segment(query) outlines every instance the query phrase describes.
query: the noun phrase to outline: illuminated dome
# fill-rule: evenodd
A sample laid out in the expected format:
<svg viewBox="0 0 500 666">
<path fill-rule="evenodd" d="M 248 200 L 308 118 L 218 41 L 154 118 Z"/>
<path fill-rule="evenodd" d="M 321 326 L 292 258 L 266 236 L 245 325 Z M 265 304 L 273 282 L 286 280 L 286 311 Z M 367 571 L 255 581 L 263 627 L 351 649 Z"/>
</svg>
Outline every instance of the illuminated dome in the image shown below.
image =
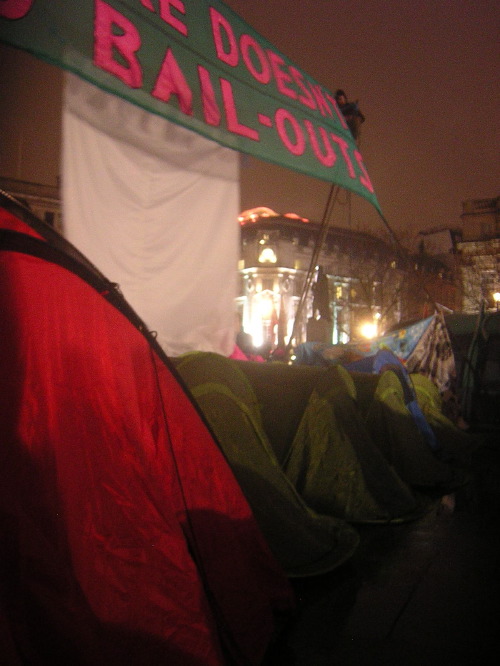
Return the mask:
<svg viewBox="0 0 500 666">
<path fill-rule="evenodd" d="M 257 207 L 243 211 L 238 217 L 238 221 L 243 225 L 249 222 L 256 222 L 263 218 L 279 217 L 283 217 L 296 220 L 303 222 L 309 222 L 309 219 L 302 217 L 295 213 L 286 213 L 282 215 L 270 208 L 262 206 L 263 207 Z"/>
<path fill-rule="evenodd" d="M 238 218 L 239 222 L 243 223 L 251 221 L 253 222 L 262 217 L 279 217 L 279 214 L 267 207 L 258 207 L 246 210 L 241 213 Z"/>
<path fill-rule="evenodd" d="M 303 222 L 308 222 L 311 221 L 307 218 L 302 217 L 295 213 L 286 213 L 282 216 L 289 218 L 299 220 Z"/>
</svg>

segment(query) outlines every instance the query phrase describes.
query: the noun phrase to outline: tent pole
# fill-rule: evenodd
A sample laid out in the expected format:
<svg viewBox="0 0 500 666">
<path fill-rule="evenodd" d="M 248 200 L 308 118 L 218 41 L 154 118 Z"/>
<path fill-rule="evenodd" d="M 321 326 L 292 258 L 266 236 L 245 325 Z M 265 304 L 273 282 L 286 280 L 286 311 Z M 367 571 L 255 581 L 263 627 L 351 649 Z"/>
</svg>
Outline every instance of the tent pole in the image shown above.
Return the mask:
<svg viewBox="0 0 500 666">
<path fill-rule="evenodd" d="M 305 281 L 295 315 L 292 331 L 285 349 L 285 358 L 289 355 L 292 346 L 292 342 L 297 332 L 297 328 L 310 290 L 320 252 L 327 234 L 329 223 L 329 219 L 338 195 L 340 187 L 333 182 L 330 188 L 321 223 L 319 231 L 313 250 Z"/>
</svg>

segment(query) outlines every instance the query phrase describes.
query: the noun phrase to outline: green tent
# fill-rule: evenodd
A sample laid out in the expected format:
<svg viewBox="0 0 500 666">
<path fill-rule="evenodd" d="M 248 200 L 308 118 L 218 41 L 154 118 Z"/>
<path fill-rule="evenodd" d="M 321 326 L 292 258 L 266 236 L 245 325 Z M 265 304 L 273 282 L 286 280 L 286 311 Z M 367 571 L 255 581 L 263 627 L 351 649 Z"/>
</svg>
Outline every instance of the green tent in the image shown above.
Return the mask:
<svg viewBox="0 0 500 666">
<path fill-rule="evenodd" d="M 258 403 L 250 382 L 236 362 L 214 353 L 194 352 L 175 359 L 176 369 L 204 415 L 217 441 L 228 461 L 274 554 L 289 576 L 303 576 L 320 574 L 335 568 L 351 556 L 358 544 L 358 533 L 341 519 L 316 513 L 306 504 L 282 470 L 263 427 Z"/>
<path fill-rule="evenodd" d="M 424 489 L 443 494 L 449 493 L 466 483 L 467 475 L 462 469 L 451 464 L 431 450 L 407 407 L 402 384 L 396 373 L 390 369 L 379 375 L 370 376 L 363 373 L 352 374 L 354 381 L 364 399 L 362 408 L 367 426 L 372 438 L 387 461 L 394 467 L 401 479 L 413 488 Z"/>
<path fill-rule="evenodd" d="M 310 396 L 297 432 L 284 465 L 284 470 L 306 502 L 315 509 L 324 513 L 341 516 L 351 522 L 361 523 L 384 522 L 414 517 L 422 509 L 409 487 L 402 481 L 374 444 L 369 432 L 357 409 L 355 385 L 349 373 L 340 366 L 334 366 L 323 372 Z"/>
</svg>

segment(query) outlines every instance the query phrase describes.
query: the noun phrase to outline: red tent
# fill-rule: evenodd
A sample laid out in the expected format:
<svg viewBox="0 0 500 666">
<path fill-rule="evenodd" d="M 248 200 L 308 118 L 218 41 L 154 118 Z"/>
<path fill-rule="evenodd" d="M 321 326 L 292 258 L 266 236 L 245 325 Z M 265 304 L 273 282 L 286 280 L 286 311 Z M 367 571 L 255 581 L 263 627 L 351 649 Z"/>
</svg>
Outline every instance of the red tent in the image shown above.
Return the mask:
<svg viewBox="0 0 500 666">
<path fill-rule="evenodd" d="M 117 290 L 66 241 L 4 197 L 0 203 L 0 340 L 1 352 L 0 391 L 1 472 L 0 495 L 0 651 L 11 656 L 11 663 L 126 664 L 210 665 L 259 664 L 276 628 L 278 615 L 291 609 L 292 597 L 286 578 L 272 557 L 226 461 L 162 351 Z"/>
</svg>

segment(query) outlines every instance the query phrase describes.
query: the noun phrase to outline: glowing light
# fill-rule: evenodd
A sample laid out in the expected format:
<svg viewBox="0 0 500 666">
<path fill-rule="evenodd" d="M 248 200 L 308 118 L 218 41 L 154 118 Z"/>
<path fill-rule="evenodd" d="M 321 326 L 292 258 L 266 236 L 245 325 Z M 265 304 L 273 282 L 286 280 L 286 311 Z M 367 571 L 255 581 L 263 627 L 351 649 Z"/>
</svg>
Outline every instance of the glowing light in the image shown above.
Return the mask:
<svg viewBox="0 0 500 666">
<path fill-rule="evenodd" d="M 258 207 L 244 211 L 238 216 L 238 220 L 241 225 L 245 224 L 247 222 L 254 222 L 261 218 L 278 217 L 279 215 L 273 210 L 267 207 Z"/>
<path fill-rule="evenodd" d="M 254 322 L 251 326 L 250 334 L 252 338 L 253 342 L 253 346 L 257 348 L 261 347 L 264 341 L 263 334 L 262 326 L 261 322 Z"/>
<path fill-rule="evenodd" d="M 360 332 L 362 336 L 368 339 L 372 339 L 377 336 L 377 324 L 374 322 L 364 322 L 360 327 Z"/>
<path fill-rule="evenodd" d="M 259 310 L 262 321 L 267 321 L 271 320 L 273 311 L 273 303 L 272 298 L 265 297 L 260 300 L 258 306 Z"/>
<path fill-rule="evenodd" d="M 275 251 L 271 247 L 267 246 L 261 250 L 259 257 L 259 263 L 276 263 L 277 259 Z"/>
<path fill-rule="evenodd" d="M 308 218 L 306 218 L 302 217 L 295 213 L 286 213 L 282 216 L 287 218 L 299 220 L 306 223 L 310 221 Z"/>
<path fill-rule="evenodd" d="M 243 225 L 249 222 L 255 222 L 262 218 L 280 217 L 280 214 L 268 207 L 262 206 L 246 210 L 241 212 L 238 217 L 238 222 Z M 284 217 L 300 221 L 304 223 L 310 222 L 310 220 L 295 213 L 288 212 L 281 216 Z"/>
</svg>

